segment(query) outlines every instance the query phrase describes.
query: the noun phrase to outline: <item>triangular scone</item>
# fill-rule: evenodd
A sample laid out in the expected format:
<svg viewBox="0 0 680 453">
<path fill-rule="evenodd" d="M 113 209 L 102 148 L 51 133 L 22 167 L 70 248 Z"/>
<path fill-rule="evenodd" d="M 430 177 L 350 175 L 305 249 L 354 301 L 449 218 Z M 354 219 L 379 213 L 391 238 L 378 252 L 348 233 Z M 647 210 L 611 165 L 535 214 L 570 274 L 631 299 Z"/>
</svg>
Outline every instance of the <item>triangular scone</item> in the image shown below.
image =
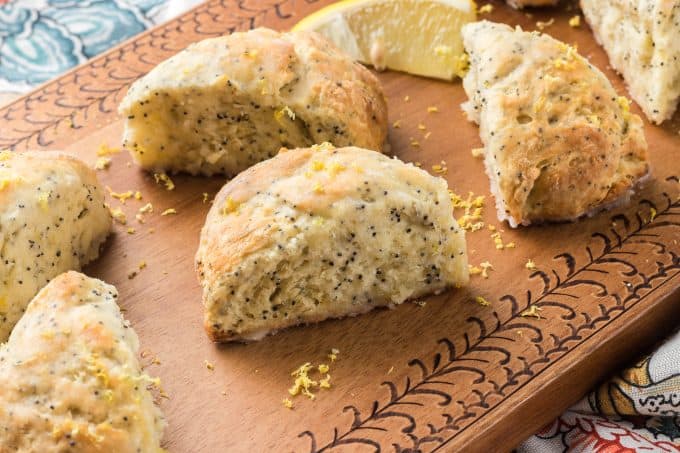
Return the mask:
<svg viewBox="0 0 680 453">
<path fill-rule="evenodd" d="M 635 183 L 648 173 L 647 148 L 640 118 L 629 111 L 628 99 L 618 96 L 605 76 L 571 47 L 548 36 L 486 21 L 466 25 L 463 29 L 464 45 L 470 57 L 470 69 L 464 80 L 464 88 L 470 100 L 462 105 L 471 120 L 479 123 L 484 149 L 485 163 L 500 220 L 507 220 L 511 226 L 540 221 L 572 220 L 627 197 Z"/>
<path fill-rule="evenodd" d="M 631 97 L 638 103 L 650 121 L 658 124 L 672 117 L 680 99 L 680 0 L 616 0 L 610 1 L 580 0 L 581 8 L 597 39 L 607 52 L 612 67 L 622 74 L 628 86 Z"/>
<path fill-rule="evenodd" d="M 351 145 L 380 150 L 387 134 L 387 106 L 379 81 L 371 72 L 338 49 L 322 36 L 312 32 L 279 33 L 269 29 L 260 28 L 200 41 L 160 64 L 132 85 L 118 110 L 126 119 L 124 141 L 136 161 L 144 168 L 207 174 L 224 174 L 232 176 L 252 165 L 275 155 L 280 147 L 301 147 L 327 141 L 339 146 Z"/>
<path fill-rule="evenodd" d="M 105 203 L 104 192 L 96 177 L 94 170 L 78 159 L 54 152 L 31 152 L 23 153 L 1 152 L 0 160 L 0 261 L 0 342 L 6 341 L 12 328 L 19 319 L 32 298 L 50 279 L 68 270 L 77 270 L 98 256 L 100 248 L 110 231 L 112 219 Z"/>
<path fill-rule="evenodd" d="M 41 452 L 115 452 L 119 453 L 160 452 L 160 440 L 164 426 L 163 417 L 147 388 L 158 383 L 142 373 L 138 358 L 138 340 L 134 331 L 123 318 L 116 302 L 117 293 L 114 287 L 76 272 L 68 272 L 55 278 L 38 293 L 13 331 L 8 342 L 0 346 L 0 451 Z"/>
<path fill-rule="evenodd" d="M 326 144 L 309 148 L 286 151 L 243 172 L 223 187 L 216 197 L 203 228 L 197 258 L 197 268 L 202 286 L 206 329 L 212 339 L 218 341 L 258 339 L 269 333 L 289 326 L 362 313 L 380 306 L 390 306 L 468 282 L 468 272 L 464 231 L 459 228 L 452 215 L 452 206 L 446 182 L 414 166 L 372 151 L 352 147 L 335 149 Z"/>
</svg>

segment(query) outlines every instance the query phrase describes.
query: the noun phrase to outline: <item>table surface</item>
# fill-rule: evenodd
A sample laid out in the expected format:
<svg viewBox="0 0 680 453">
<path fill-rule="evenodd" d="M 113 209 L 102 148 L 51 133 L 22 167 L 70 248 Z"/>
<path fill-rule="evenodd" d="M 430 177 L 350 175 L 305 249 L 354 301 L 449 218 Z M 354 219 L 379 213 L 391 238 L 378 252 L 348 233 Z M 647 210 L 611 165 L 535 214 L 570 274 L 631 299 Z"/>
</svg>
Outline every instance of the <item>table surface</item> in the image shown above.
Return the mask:
<svg viewBox="0 0 680 453">
<path fill-rule="evenodd" d="M 477 127 L 466 120 L 458 105 L 466 99 L 460 81 L 448 83 L 389 72 L 379 74 L 388 97 L 391 123 L 399 119 L 402 127 L 389 129 L 390 152 L 406 161 L 419 161 L 426 170 L 445 160 L 449 185 L 456 192 L 486 195 L 485 222 L 501 229 L 503 243 L 515 242 L 515 249 L 496 250 L 488 229 L 468 234 L 470 264 L 489 261 L 493 266 L 488 278 L 475 276 L 468 287 L 424 299 L 425 305 L 405 304 L 394 310 L 378 310 L 364 316 L 291 329 L 250 345 L 213 345 L 203 332 L 200 291 L 192 264 L 199 233 L 209 207 L 202 194 L 214 195 L 224 182 L 221 178 L 175 177 L 176 190 L 168 191 L 133 165 L 127 153 L 114 154 L 111 168 L 98 174 L 113 191 L 141 190 L 144 200 L 108 201 L 128 214 L 128 225 L 118 225 L 101 258 L 85 271 L 118 286 L 122 308 L 140 337 L 149 373 L 160 376 L 168 396 L 160 401 L 169 423 L 163 444 L 171 451 L 401 451 L 408 450 L 507 451 L 579 399 L 592 385 L 676 326 L 680 305 L 680 225 L 678 137 L 679 117 L 661 127 L 645 124 L 654 174 L 628 206 L 574 223 L 547 225 L 513 230 L 497 221 L 482 162 L 471 155 L 471 149 L 481 146 Z M 122 123 L 115 110 L 131 82 L 193 41 L 258 26 L 288 29 L 303 16 L 329 2 L 321 1 L 264 0 L 226 1 L 211 1 L 173 21 L 136 37 L 0 110 L 0 149 L 65 149 L 94 164 L 99 145 L 120 146 Z M 608 75 L 620 93 L 626 91 L 585 25 L 571 29 L 566 22 L 576 12 L 565 9 L 524 14 L 495 1 L 489 19 L 534 29 L 537 20 L 556 20 L 544 31 L 577 47 Z M 340 349 L 339 360 L 331 366 L 333 388 L 321 392 L 314 402 L 298 396 L 293 411 L 281 405 L 291 383 L 290 372 L 304 362 L 321 363 L 332 348 Z M 148 201 L 155 209 L 144 224 L 134 222 L 134 213 Z M 540 308 L 541 319 L 521 316 L 532 304 Z M 134 278 L 127 277 L 143 259 L 148 265 Z M 176 208 L 177 216 L 159 216 L 166 208 Z M 539 266 L 534 272 L 524 268 L 529 258 Z M 480 295 L 492 304 L 483 307 L 473 301 Z M 421 143 L 419 148 L 409 145 L 413 138 Z M 426 112 L 434 104 L 440 112 Z"/>
</svg>

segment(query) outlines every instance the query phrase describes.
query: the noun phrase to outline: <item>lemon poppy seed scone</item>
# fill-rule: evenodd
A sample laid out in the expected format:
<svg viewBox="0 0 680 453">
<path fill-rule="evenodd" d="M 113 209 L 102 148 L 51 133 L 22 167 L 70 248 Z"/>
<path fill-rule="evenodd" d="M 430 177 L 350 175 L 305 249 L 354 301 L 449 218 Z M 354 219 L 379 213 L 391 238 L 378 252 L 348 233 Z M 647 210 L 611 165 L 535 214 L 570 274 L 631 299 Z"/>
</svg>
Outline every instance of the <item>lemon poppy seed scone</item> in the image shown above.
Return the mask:
<svg viewBox="0 0 680 453">
<path fill-rule="evenodd" d="M 309 148 L 286 151 L 241 173 L 218 193 L 203 228 L 196 258 L 198 275 L 203 288 L 206 330 L 214 341 L 256 340 L 271 332 L 293 325 L 358 314 L 380 306 L 390 306 L 467 282 L 468 272 L 464 233 L 452 217 L 452 205 L 445 181 L 413 166 L 372 151 L 351 147 L 337 149 L 326 144 Z"/>
<path fill-rule="evenodd" d="M 147 388 L 158 384 L 157 380 L 143 374 L 138 359 L 138 340 L 134 331 L 123 318 L 116 302 L 117 293 L 114 287 L 76 272 L 71 271 L 54 278 L 32 301 L 7 342 L 0 349 L 0 451 L 39 452 L 117 452 L 122 453 L 161 452 L 160 440 L 164 426 L 163 418 Z"/>
<path fill-rule="evenodd" d="M 648 173 L 647 147 L 640 118 L 629 111 L 627 98 L 619 97 L 606 77 L 571 47 L 544 34 L 526 32 L 505 25 L 484 21 L 468 25 L 463 30 L 464 44 L 470 56 L 470 69 L 464 80 L 464 88 L 470 100 L 462 105 L 470 120 L 479 124 L 484 148 L 485 165 L 496 201 L 499 219 L 508 221 L 511 226 L 535 222 L 572 220 L 627 198 L 637 181 Z"/>
<path fill-rule="evenodd" d="M 387 106 L 382 89 L 376 77 L 368 70 L 341 52 L 321 36 L 312 32 L 281 33 L 261 28 L 247 32 L 201 41 L 162 63 L 132 85 L 119 110 L 126 117 L 124 143 L 143 169 L 183 171 L 195 174 L 224 174 L 232 176 L 258 162 L 275 155 L 280 147 L 303 147 L 327 141 L 339 146 L 354 145 L 380 151 L 387 134 Z"/>
<path fill-rule="evenodd" d="M 622 74 L 628 86 L 631 96 L 640 106 L 650 121 L 660 123 L 672 117 L 680 99 L 680 0 L 617 0 L 604 2 L 597 0 L 581 0 L 580 5 L 586 19 L 592 29 L 597 40 L 607 52 L 611 66 Z"/>
<path fill-rule="evenodd" d="M 92 169 L 78 159 L 54 152 L 36 152 L 22 153 L 0 152 L 0 259 L 2 263 L 0 270 L 0 342 L 5 341 L 29 302 L 42 287 L 52 278 L 67 270 L 77 270 L 98 256 L 100 248 L 111 229 L 111 216 L 104 204 L 104 193 Z"/>
</svg>

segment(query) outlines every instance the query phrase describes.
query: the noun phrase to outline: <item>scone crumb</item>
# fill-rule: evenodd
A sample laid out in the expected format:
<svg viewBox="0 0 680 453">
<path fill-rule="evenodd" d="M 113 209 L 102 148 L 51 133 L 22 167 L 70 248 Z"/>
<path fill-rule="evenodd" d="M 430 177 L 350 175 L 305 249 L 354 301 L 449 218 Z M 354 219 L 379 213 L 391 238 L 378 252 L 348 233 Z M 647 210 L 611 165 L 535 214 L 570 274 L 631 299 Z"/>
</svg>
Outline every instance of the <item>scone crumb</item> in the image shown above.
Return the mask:
<svg viewBox="0 0 680 453">
<path fill-rule="evenodd" d="M 161 183 L 162 182 L 167 190 L 169 191 L 174 190 L 175 186 L 174 182 L 172 180 L 165 172 L 160 172 L 162 173 L 154 173 L 154 178 L 157 184 Z"/>
<path fill-rule="evenodd" d="M 502 250 L 506 247 L 503 243 L 503 239 L 501 237 L 501 233 L 497 231 L 496 232 L 491 234 L 491 239 L 493 239 L 493 242 L 496 247 L 496 250 Z"/>
<path fill-rule="evenodd" d="M 428 140 L 432 133 L 433 132 L 429 131 L 425 133 L 423 137 L 426 140 Z"/>
<path fill-rule="evenodd" d="M 446 162 L 442 160 L 440 164 L 436 164 L 432 166 L 432 170 L 437 174 L 445 175 L 447 173 L 448 169 L 446 165 Z"/>
<path fill-rule="evenodd" d="M 326 364 L 322 364 L 318 365 L 318 371 L 322 374 L 327 374 L 329 370 L 329 366 Z"/>
<path fill-rule="evenodd" d="M 127 222 L 126 214 L 119 208 L 114 208 L 116 209 L 110 209 L 111 216 L 112 216 L 115 221 L 124 226 Z"/>
<path fill-rule="evenodd" d="M 539 30 L 543 31 L 544 29 L 549 27 L 554 24 L 555 20 L 554 18 L 549 19 L 551 20 L 545 21 L 538 21 L 536 22 L 536 26 Z"/>
<path fill-rule="evenodd" d="M 423 307 L 427 305 L 427 302 L 423 300 L 418 300 L 414 301 L 415 304 L 421 307 Z"/>
<path fill-rule="evenodd" d="M 427 129 L 427 128 L 424 124 L 420 123 L 417 126 L 419 130 L 423 131 Z"/>
<path fill-rule="evenodd" d="M 530 259 L 528 259 L 525 265 L 525 268 L 529 270 L 536 270 L 537 268 L 537 267 L 534 261 Z"/>
<path fill-rule="evenodd" d="M 427 109 L 427 113 L 438 113 L 439 111 L 438 107 L 436 106 L 428 106 Z"/>
<path fill-rule="evenodd" d="M 161 213 L 161 216 L 174 215 L 178 214 L 177 213 L 176 209 L 172 208 L 168 208 L 170 209 L 167 209 Z"/>
<path fill-rule="evenodd" d="M 412 137 L 409 138 L 410 142 L 410 145 L 415 148 L 419 148 L 420 147 L 420 143 Z"/>
<path fill-rule="evenodd" d="M 482 274 L 482 270 L 480 267 L 472 265 L 468 265 L 469 270 L 469 274 L 472 276 L 476 275 L 480 275 Z"/>
<path fill-rule="evenodd" d="M 138 265 L 138 269 L 141 270 L 147 267 L 147 264 L 145 260 L 142 260 Z"/>
<path fill-rule="evenodd" d="M 140 208 L 139 207 L 138 213 L 140 214 L 153 213 L 153 207 L 151 203 L 148 203 L 146 204 Z"/>
<path fill-rule="evenodd" d="M 483 157 L 484 153 L 484 148 L 473 148 L 471 151 L 473 157 L 477 158 L 479 157 Z"/>
<path fill-rule="evenodd" d="M 493 268 L 492 264 L 487 261 L 480 263 L 480 266 L 482 270 L 481 274 L 483 278 L 488 278 L 489 276 L 488 272 L 489 270 L 493 270 Z"/>
<path fill-rule="evenodd" d="M 520 312 L 520 316 L 525 317 L 534 317 L 538 319 L 541 319 L 540 313 L 539 313 L 542 309 L 536 305 L 532 304 L 529 308 L 521 313 Z"/>
<path fill-rule="evenodd" d="M 387 373 L 389 376 L 394 370 L 394 366 L 391 366 Z"/>
<path fill-rule="evenodd" d="M 489 306 L 490 304 L 490 302 L 483 297 L 481 296 L 476 296 L 474 300 L 475 300 L 475 302 L 482 306 Z"/>
<path fill-rule="evenodd" d="M 293 403 L 289 398 L 285 398 L 282 400 L 282 404 L 288 409 L 293 409 Z"/>
<path fill-rule="evenodd" d="M 329 354 L 328 353 L 328 358 L 332 361 L 330 362 L 335 362 L 340 352 L 338 349 L 333 348 Z"/>
<path fill-rule="evenodd" d="M 115 192 L 108 186 L 106 186 L 106 188 L 109 192 L 112 198 L 118 199 L 122 204 L 125 204 L 128 199 L 133 198 L 134 194 L 134 192 L 130 190 L 123 192 L 117 193 L 119 192 Z"/>
<path fill-rule="evenodd" d="M 410 97 L 411 96 L 408 95 L 404 96 L 404 102 L 410 102 Z"/>
<path fill-rule="evenodd" d="M 401 120 L 397 120 L 392 123 L 393 128 L 397 129 L 401 128 Z"/>
<path fill-rule="evenodd" d="M 113 160 L 109 157 L 98 157 L 95 163 L 94 168 L 96 170 L 105 170 L 109 168 Z"/>
<path fill-rule="evenodd" d="M 132 235 L 133 234 L 136 232 L 135 228 L 131 227 L 130 226 L 127 230 L 127 233 Z"/>
<path fill-rule="evenodd" d="M 319 380 L 319 387 L 322 388 L 329 389 L 331 388 L 330 379 L 331 377 L 328 373 L 325 377 Z"/>
<path fill-rule="evenodd" d="M 207 369 L 211 371 L 214 371 L 215 367 L 213 363 L 207 360 L 204 360 L 204 363 Z"/>
<path fill-rule="evenodd" d="M 203 204 L 207 203 L 207 202 L 209 198 L 209 194 L 206 192 L 205 191 L 202 195 L 203 198 L 202 199 Z"/>
<path fill-rule="evenodd" d="M 576 16 L 571 17 L 568 22 L 569 26 L 573 28 L 577 28 L 580 26 L 581 20 L 579 15 L 574 15 Z"/>
<path fill-rule="evenodd" d="M 114 148 L 110 147 L 105 143 L 101 143 L 96 153 L 98 157 L 99 156 L 106 156 L 119 153 L 122 150 L 119 148 Z"/>
<path fill-rule="evenodd" d="M 142 200 L 143 197 L 141 192 L 139 191 L 135 191 L 134 196 L 135 200 L 139 200 L 138 201 Z"/>
<path fill-rule="evenodd" d="M 479 8 L 478 11 L 479 14 L 487 14 L 493 12 L 494 8 L 495 7 L 491 4 L 486 4 Z"/>
<path fill-rule="evenodd" d="M 656 218 L 657 214 L 657 210 L 653 207 L 651 207 L 650 210 L 650 217 L 649 222 L 651 222 Z"/>
</svg>

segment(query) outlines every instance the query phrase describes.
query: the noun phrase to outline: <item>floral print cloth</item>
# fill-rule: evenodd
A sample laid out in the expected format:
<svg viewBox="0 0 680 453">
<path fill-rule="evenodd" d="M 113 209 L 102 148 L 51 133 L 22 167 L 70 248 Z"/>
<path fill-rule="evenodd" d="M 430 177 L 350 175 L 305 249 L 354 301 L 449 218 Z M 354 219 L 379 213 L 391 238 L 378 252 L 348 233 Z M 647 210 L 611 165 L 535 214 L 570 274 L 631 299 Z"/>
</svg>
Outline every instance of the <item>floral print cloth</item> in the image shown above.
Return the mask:
<svg viewBox="0 0 680 453">
<path fill-rule="evenodd" d="M 586 397 L 525 442 L 518 448 L 518 453 L 560 452 L 564 451 L 573 452 L 623 453 L 644 452 L 680 452 L 680 331 L 650 355 L 601 384 Z"/>
<path fill-rule="evenodd" d="M 27 91 L 98 54 L 114 45 L 143 31 L 162 19 L 167 0 L 0 0 L 0 90 L 6 101 L 12 94 L 17 95 Z"/>
<path fill-rule="evenodd" d="M 0 0 L 0 104 L 54 77 L 155 24 L 182 12 L 201 0 Z M 598 387 L 585 398 L 518 447 L 518 453 L 581 452 L 585 453 L 680 452 L 680 332 L 652 354 Z"/>
</svg>

